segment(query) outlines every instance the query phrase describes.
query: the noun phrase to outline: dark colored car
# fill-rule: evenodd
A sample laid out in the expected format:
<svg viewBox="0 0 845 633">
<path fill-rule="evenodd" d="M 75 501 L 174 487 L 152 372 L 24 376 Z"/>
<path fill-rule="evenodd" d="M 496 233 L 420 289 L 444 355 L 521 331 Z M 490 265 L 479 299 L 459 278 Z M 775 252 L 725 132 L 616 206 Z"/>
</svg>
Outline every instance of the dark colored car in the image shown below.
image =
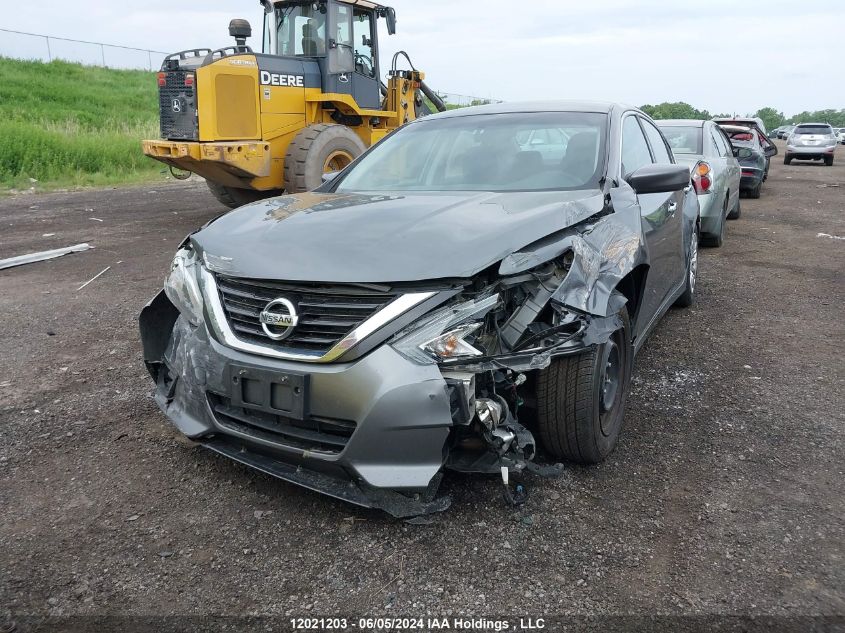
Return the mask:
<svg viewBox="0 0 845 633">
<path fill-rule="evenodd" d="M 726 125 L 720 126 L 727 135 L 734 149 L 734 153 L 740 165 L 741 170 L 740 191 L 751 198 L 760 198 L 763 183 L 767 177 L 769 165 L 769 159 L 760 141 L 760 137 L 756 130 L 744 126 Z"/>
<path fill-rule="evenodd" d="M 275 476 L 354 503 L 405 517 L 443 510 L 450 500 L 435 495 L 443 470 L 503 474 L 547 469 L 533 460 L 540 447 L 554 459 L 598 463 L 613 450 L 621 429 L 634 356 L 670 305 L 692 303 L 697 272 L 698 204 L 687 167 L 676 164 L 662 134 L 642 111 L 617 104 L 576 102 L 492 105 L 452 111 L 413 122 L 390 135 L 314 192 L 270 198 L 223 215 L 183 241 L 163 289 L 139 316 L 145 362 L 154 381 L 156 402 L 180 431 L 214 451 Z M 542 149 L 543 137 L 555 145 L 555 152 Z"/>
<path fill-rule="evenodd" d="M 794 129 L 795 126 L 791 125 L 787 125 L 780 129 L 777 135 L 777 139 L 787 139 Z"/>
</svg>

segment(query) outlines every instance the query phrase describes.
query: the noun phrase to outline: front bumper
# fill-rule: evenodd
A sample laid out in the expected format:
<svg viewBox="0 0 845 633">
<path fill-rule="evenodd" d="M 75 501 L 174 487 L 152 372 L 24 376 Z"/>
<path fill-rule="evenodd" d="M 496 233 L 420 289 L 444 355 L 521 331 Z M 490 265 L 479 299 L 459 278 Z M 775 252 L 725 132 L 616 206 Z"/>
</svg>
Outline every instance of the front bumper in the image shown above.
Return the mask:
<svg viewBox="0 0 845 633">
<path fill-rule="evenodd" d="M 436 365 L 415 365 L 385 344 L 355 362 L 322 365 L 274 359 L 248 354 L 223 346 L 211 337 L 203 324 L 195 328 L 179 315 L 162 292 L 141 311 L 140 324 L 146 364 L 156 383 L 155 401 L 178 429 L 187 436 L 224 455 L 291 482 L 363 506 L 381 509 L 401 518 L 447 509 L 449 498 L 433 499 L 447 451 L 446 444 L 452 425 L 450 402 L 446 383 Z M 303 387 L 302 402 L 288 392 L 275 401 L 276 386 L 290 379 Z"/>
</svg>

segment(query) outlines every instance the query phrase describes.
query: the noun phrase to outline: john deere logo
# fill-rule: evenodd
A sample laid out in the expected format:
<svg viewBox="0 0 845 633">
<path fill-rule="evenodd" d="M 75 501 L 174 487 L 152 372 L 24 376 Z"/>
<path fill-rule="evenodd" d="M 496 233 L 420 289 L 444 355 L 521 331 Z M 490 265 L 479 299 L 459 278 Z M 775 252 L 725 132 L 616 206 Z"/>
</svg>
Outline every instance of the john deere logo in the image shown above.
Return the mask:
<svg viewBox="0 0 845 633">
<path fill-rule="evenodd" d="M 178 113 L 180 113 L 182 109 L 180 100 L 178 99 L 173 99 L 172 104 L 172 108 L 173 112 Z"/>
<path fill-rule="evenodd" d="M 290 301 L 284 298 L 277 298 L 267 304 L 260 314 L 259 319 L 264 333 L 270 338 L 274 340 L 282 340 L 291 335 L 299 320 L 295 307 Z"/>
</svg>

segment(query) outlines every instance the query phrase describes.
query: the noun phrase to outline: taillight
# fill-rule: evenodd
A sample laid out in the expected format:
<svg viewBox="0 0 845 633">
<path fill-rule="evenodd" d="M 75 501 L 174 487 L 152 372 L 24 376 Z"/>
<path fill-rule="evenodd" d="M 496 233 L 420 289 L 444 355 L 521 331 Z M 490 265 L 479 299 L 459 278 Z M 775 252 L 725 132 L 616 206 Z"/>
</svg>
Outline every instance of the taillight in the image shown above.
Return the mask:
<svg viewBox="0 0 845 633">
<path fill-rule="evenodd" d="M 192 74 L 187 74 L 185 77 L 184 82 L 185 86 L 193 86 L 194 84 L 194 75 Z"/>
<path fill-rule="evenodd" d="M 693 169 L 692 179 L 693 185 L 697 194 L 709 193 L 712 186 L 712 171 L 710 165 L 704 161 L 700 161 Z"/>
<path fill-rule="evenodd" d="M 159 72 L 157 76 L 158 78 L 158 86 L 163 88 L 166 84 L 166 73 L 162 72 Z"/>
</svg>

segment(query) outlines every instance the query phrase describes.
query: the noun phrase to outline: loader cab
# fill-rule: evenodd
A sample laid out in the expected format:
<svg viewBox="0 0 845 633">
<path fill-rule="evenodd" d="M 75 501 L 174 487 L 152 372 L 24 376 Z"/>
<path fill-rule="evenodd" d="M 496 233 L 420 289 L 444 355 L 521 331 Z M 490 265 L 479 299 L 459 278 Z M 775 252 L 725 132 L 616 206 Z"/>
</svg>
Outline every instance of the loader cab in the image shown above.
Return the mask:
<svg viewBox="0 0 845 633">
<path fill-rule="evenodd" d="M 265 1 L 265 16 L 263 50 L 265 54 L 314 60 L 319 64 L 322 80 L 322 92 L 327 93 L 350 94 L 360 108 L 379 109 L 381 105 L 376 19 L 386 17 L 389 33 L 395 32 L 395 14 L 393 9 L 364 0 L 343 0 L 299 1 L 283 0 L 276 2 Z"/>
</svg>

